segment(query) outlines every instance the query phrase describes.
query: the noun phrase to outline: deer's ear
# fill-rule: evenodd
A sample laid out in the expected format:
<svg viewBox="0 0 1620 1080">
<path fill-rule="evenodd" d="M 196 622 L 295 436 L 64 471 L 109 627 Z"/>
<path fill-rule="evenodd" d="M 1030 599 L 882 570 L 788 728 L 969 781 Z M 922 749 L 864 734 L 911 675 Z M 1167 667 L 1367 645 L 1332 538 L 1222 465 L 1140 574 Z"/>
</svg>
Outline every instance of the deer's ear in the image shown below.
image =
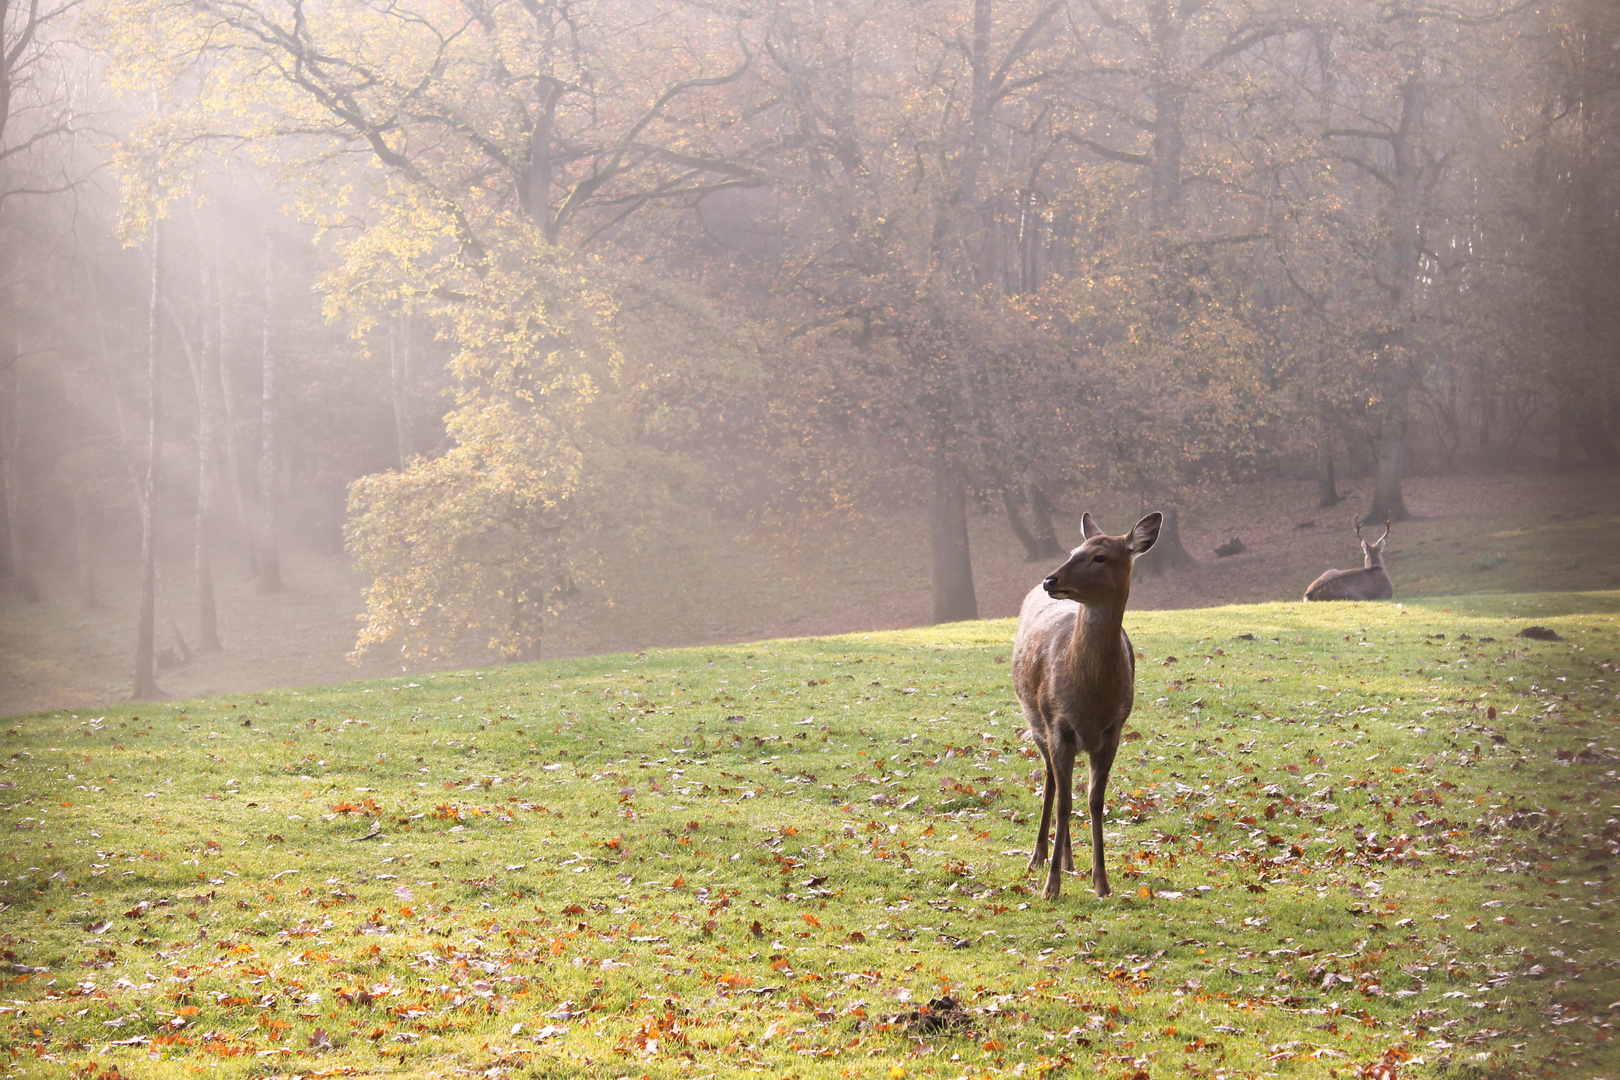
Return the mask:
<svg viewBox="0 0 1620 1080">
<path fill-rule="evenodd" d="M 1158 538 L 1164 516 L 1158 512 L 1154 512 L 1141 519 L 1134 527 L 1129 537 L 1129 542 L 1132 552 L 1136 555 L 1140 555 L 1150 550 Z"/>
<path fill-rule="evenodd" d="M 1098 535 L 1102 535 L 1102 530 L 1088 512 L 1084 512 L 1081 521 L 1081 531 L 1083 538 L 1088 540 Z"/>
</svg>

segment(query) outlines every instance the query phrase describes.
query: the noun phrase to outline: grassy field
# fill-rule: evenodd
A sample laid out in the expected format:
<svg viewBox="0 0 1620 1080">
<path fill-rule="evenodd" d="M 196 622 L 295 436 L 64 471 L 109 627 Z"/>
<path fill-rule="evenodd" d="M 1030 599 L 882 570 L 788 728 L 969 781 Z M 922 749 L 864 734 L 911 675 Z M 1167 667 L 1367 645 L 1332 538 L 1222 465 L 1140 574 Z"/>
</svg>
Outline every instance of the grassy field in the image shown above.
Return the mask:
<svg viewBox="0 0 1620 1080">
<path fill-rule="evenodd" d="M 1011 621 L 673 650 L 7 720 L 2 749 L 0 1067 L 9 1075 L 153 1078 L 204 1076 L 769 1077 L 1067 1076 L 1620 1077 L 1609 1011 L 1620 995 L 1613 938 L 1620 591 L 1484 596 L 1377 605 L 1276 604 L 1130 614 L 1139 660 L 1138 701 L 1110 792 L 1109 863 L 1116 896 L 1100 902 L 1072 875 L 1053 904 L 1025 868 L 1040 799 L 1007 674 Z M 1515 638 L 1530 623 L 1554 628 L 1562 641 Z"/>
</svg>

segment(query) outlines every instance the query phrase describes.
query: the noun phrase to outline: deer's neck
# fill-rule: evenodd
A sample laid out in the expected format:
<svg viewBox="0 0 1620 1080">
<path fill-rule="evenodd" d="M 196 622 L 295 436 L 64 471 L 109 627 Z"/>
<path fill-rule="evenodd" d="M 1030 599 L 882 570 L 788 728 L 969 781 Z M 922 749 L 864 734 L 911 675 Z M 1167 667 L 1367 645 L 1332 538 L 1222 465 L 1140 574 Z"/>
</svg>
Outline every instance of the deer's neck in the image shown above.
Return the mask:
<svg viewBox="0 0 1620 1080">
<path fill-rule="evenodd" d="M 1112 676 L 1123 653 L 1122 636 L 1124 605 L 1123 601 L 1116 605 L 1082 605 L 1069 645 L 1069 667 L 1078 678 L 1088 682 L 1105 681 Z"/>
</svg>

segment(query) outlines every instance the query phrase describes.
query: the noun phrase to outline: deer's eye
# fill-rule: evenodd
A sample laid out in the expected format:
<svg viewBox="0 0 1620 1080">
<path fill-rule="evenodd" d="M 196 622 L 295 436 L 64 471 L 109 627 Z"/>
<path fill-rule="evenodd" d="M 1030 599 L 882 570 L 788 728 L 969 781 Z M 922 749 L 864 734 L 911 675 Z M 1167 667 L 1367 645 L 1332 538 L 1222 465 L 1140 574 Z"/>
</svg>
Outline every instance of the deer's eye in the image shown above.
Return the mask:
<svg viewBox="0 0 1620 1080">
<path fill-rule="evenodd" d="M 1098 554 L 1093 557 L 1092 562 L 1098 564 L 1106 563 L 1107 561 L 1106 556 Z"/>
</svg>

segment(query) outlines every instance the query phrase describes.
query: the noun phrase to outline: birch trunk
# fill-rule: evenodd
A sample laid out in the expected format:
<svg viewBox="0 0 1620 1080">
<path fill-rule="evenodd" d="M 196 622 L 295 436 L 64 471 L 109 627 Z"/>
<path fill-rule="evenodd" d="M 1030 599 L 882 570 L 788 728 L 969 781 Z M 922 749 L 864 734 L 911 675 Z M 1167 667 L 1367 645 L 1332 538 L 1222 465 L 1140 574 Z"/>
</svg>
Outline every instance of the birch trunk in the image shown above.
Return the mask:
<svg viewBox="0 0 1620 1080">
<path fill-rule="evenodd" d="M 154 662 L 157 544 L 157 503 L 161 480 L 162 405 L 160 373 L 161 317 L 161 225 L 154 220 L 150 242 L 150 282 L 148 310 L 147 375 L 149 399 L 148 451 L 140 503 L 142 536 L 140 574 L 140 595 L 137 619 L 134 680 L 131 700 L 147 700 L 163 696 L 155 681 Z"/>
</svg>

